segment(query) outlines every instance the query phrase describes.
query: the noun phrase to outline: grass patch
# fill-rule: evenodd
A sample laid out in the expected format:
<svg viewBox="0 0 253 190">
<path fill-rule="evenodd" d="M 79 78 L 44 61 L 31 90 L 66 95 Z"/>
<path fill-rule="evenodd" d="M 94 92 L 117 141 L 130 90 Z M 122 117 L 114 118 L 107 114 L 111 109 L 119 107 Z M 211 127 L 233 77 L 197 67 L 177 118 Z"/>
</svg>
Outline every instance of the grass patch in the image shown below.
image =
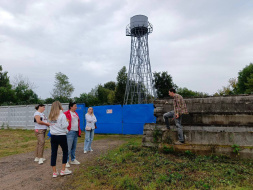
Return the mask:
<svg viewBox="0 0 253 190">
<path fill-rule="evenodd" d="M 90 163 L 86 163 L 80 166 L 80 169 L 74 173 L 72 179 L 66 182 L 65 189 L 132 189 L 136 190 L 141 189 L 147 190 L 160 189 L 238 189 L 253 189 L 253 160 L 243 160 L 233 159 L 222 156 L 198 156 L 189 151 L 180 154 L 175 152 L 169 147 L 164 147 L 164 154 L 155 149 L 150 149 L 141 147 L 141 138 L 131 137 L 133 138 L 128 138 L 126 144 L 125 144 L 114 150 L 110 151 L 106 154 L 94 160 Z"/>
<path fill-rule="evenodd" d="M 36 146 L 37 142 L 37 139 L 35 135 L 34 130 L 13 129 L 1 129 L 0 132 L 0 158 L 3 157 L 16 154 L 25 153 L 33 151 L 35 151 Z M 107 138 L 111 135 L 101 135 L 95 134 L 94 139 L 94 140 L 98 140 L 106 138 Z M 49 148 L 51 147 L 50 142 L 50 140 L 46 135 L 45 148 Z M 84 143 L 85 132 L 82 132 L 81 138 L 78 138 L 78 143 Z"/>
</svg>

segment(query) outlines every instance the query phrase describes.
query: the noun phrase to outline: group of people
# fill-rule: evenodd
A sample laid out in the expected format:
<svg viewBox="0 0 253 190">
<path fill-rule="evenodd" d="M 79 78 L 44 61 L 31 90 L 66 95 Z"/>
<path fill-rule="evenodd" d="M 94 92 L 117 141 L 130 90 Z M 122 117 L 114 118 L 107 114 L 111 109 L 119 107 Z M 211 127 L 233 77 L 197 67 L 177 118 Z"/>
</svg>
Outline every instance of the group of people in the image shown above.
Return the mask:
<svg viewBox="0 0 253 190">
<path fill-rule="evenodd" d="M 66 168 L 70 168 L 70 164 L 81 164 L 77 160 L 75 155 L 77 143 L 77 138 L 81 137 L 80 120 L 78 115 L 76 111 L 77 107 L 76 103 L 69 103 L 69 111 L 63 112 L 62 104 L 58 101 L 54 101 L 52 105 L 48 119 L 43 112 L 45 111 L 45 105 L 41 104 L 35 107 L 36 111 L 34 114 L 35 130 L 35 134 L 37 138 L 37 145 L 35 153 L 35 161 L 42 165 L 45 160 L 43 156 L 45 141 L 46 132 L 48 127 L 50 128 L 51 142 L 51 164 L 53 171 L 53 177 L 57 177 L 59 174 L 56 169 L 56 165 L 57 155 L 59 145 L 61 146 L 63 154 L 62 163 L 62 167 L 60 175 L 67 175 L 73 172 Z M 87 153 L 88 151 L 92 151 L 91 144 L 93 140 L 94 136 L 95 124 L 97 120 L 93 112 L 93 108 L 91 106 L 85 116 L 86 120 L 85 136 L 84 149 L 84 153 Z M 70 156 L 71 162 L 69 159 Z"/>
<path fill-rule="evenodd" d="M 67 175 L 73 172 L 69 170 L 70 164 L 80 164 L 80 162 L 76 160 L 76 156 L 75 155 L 77 143 L 77 138 L 81 136 L 80 121 L 79 117 L 76 111 L 77 107 L 76 103 L 69 103 L 69 111 L 63 112 L 62 104 L 58 101 L 54 101 L 52 105 L 49 115 L 48 120 L 44 113 L 46 105 L 40 104 L 34 108 L 37 110 L 34 114 L 35 130 L 35 134 L 38 140 L 36 149 L 35 154 L 35 161 L 42 165 L 45 160 L 43 157 L 44 148 L 46 132 L 48 127 L 50 127 L 51 139 L 51 164 L 53 171 L 53 177 L 57 177 L 59 174 L 56 169 L 56 163 L 58 147 L 60 145 L 62 149 L 63 153 L 62 163 L 62 167 L 60 175 Z M 181 146 L 185 141 L 183 133 L 183 128 L 181 124 L 183 114 L 188 114 L 187 108 L 182 96 L 176 93 L 175 89 L 169 89 L 169 95 L 174 98 L 173 104 L 174 106 L 174 110 L 164 114 L 163 117 L 166 125 L 169 130 L 170 128 L 169 118 L 173 118 L 175 120 L 176 126 L 178 130 L 178 141 L 174 143 Z M 93 108 L 89 107 L 86 116 L 85 114 L 86 124 L 85 133 L 84 152 L 85 154 L 90 151 L 92 152 L 91 144 L 93 140 L 94 136 L 94 132 L 96 125 L 97 120 L 93 112 Z M 69 156 L 72 159 L 69 162 Z"/>
</svg>

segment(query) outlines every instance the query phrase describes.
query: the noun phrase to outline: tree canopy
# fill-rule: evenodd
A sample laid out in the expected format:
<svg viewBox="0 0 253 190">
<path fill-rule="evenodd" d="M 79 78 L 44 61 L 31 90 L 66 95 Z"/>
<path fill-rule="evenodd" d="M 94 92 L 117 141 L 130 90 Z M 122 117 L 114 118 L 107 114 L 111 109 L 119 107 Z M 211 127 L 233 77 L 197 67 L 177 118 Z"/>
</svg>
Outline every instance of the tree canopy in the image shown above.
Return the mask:
<svg viewBox="0 0 253 190">
<path fill-rule="evenodd" d="M 74 89 L 73 85 L 69 82 L 69 78 L 64 74 L 60 72 L 59 72 L 55 74 L 55 82 L 53 92 L 51 94 L 53 98 L 53 99 L 58 100 L 62 102 L 68 102 L 74 90 Z"/>
<path fill-rule="evenodd" d="M 15 102 L 15 93 L 13 89 L 12 88 L 12 84 L 11 86 L 10 81 L 8 76 L 8 72 L 3 72 L 2 67 L 0 64 L 0 104 L 2 105 L 6 105 L 11 104 Z"/>
<path fill-rule="evenodd" d="M 238 73 L 238 77 L 237 92 L 240 94 L 249 93 L 253 93 L 253 87 L 252 89 L 253 83 L 253 65 L 251 62 L 250 64 L 243 68 L 243 70 L 242 70 Z"/>
<path fill-rule="evenodd" d="M 125 66 L 123 66 L 121 70 L 118 73 L 117 78 L 117 82 L 115 94 L 115 103 L 118 104 L 122 104 L 123 106 L 125 93 L 126 88 L 127 78 L 127 70 Z"/>
<path fill-rule="evenodd" d="M 156 88 L 157 92 L 157 97 L 160 98 L 168 97 L 168 92 L 170 88 L 177 88 L 177 85 L 174 84 L 172 78 L 173 77 L 166 72 L 168 71 L 163 71 L 165 72 L 154 72 L 153 77 L 154 75 L 154 87 Z"/>
</svg>

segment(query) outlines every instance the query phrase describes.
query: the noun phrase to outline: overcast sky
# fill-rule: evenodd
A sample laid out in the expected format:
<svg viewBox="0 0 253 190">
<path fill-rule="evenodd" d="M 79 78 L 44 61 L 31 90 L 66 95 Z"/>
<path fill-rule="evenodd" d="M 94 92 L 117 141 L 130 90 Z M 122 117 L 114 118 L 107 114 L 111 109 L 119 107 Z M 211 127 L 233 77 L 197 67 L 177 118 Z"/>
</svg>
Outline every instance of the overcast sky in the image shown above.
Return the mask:
<svg viewBox="0 0 253 190">
<path fill-rule="evenodd" d="M 205 92 L 212 94 L 223 86 L 227 85 L 230 78 L 237 77 L 240 70 L 253 61 L 253 1 L 247 0 L 216 0 L 186 0 L 182 1 L 168 0 L 56 0 L 24 0 L 20 1 L 14 0 L 0 0 L 0 63 L 4 71 L 8 71 L 11 81 L 18 73 L 30 79 L 37 87 L 35 91 L 41 99 L 49 97 L 54 85 L 55 73 L 61 72 L 67 75 L 75 90 L 72 96 L 78 96 L 82 93 L 87 93 L 98 84 L 103 84 L 109 81 L 116 81 L 117 72 L 125 65 L 128 70 L 130 53 L 130 38 L 125 35 L 125 29 L 132 16 L 139 14 L 147 15 L 154 31 L 149 35 L 149 47 L 152 72 L 168 71 L 172 76 L 174 82 L 180 87 L 186 87 L 191 90 Z"/>
</svg>

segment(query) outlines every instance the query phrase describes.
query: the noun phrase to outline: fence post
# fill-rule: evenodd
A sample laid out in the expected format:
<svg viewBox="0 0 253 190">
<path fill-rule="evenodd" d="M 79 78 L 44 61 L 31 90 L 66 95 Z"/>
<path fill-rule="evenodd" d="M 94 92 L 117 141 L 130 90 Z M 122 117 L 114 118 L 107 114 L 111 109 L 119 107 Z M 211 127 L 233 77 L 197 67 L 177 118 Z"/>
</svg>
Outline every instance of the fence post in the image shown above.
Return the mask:
<svg viewBox="0 0 253 190">
<path fill-rule="evenodd" d="M 8 110 L 7 119 L 7 125 L 10 126 L 10 106 L 8 106 Z"/>
<path fill-rule="evenodd" d="M 28 106 L 27 104 L 26 106 L 26 118 L 25 116 L 26 120 L 26 129 L 28 129 L 28 123 L 29 113 L 28 109 L 29 111 Z"/>
</svg>

